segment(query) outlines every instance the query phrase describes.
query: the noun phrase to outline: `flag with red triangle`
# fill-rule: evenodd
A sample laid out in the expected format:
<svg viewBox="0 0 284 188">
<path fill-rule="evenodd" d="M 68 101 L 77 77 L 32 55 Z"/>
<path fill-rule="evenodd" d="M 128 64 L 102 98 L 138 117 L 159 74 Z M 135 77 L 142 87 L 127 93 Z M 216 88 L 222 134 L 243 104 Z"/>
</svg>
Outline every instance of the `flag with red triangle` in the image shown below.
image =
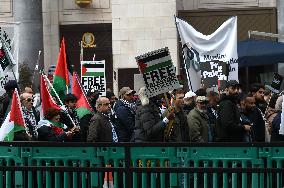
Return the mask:
<svg viewBox="0 0 284 188">
<path fill-rule="evenodd" d="M 26 127 L 23 115 L 20 101 L 17 89 L 16 88 L 13 94 L 11 106 L 11 110 L 8 114 L 0 129 L 0 141 L 13 141 L 14 139 L 14 133 L 17 132 L 26 130 Z"/>
<path fill-rule="evenodd" d="M 53 81 L 53 86 L 59 97 L 62 101 L 63 101 L 68 91 L 67 92 L 70 83 L 69 78 L 67 65 L 66 56 L 65 44 L 64 37 L 61 42 L 60 52 L 59 53 L 58 60 L 54 74 Z"/>
<path fill-rule="evenodd" d="M 46 76 L 42 75 L 41 76 L 41 88 L 40 93 L 42 100 L 42 110 L 44 115 L 46 111 L 46 110 L 50 108 L 52 108 L 56 109 L 61 110 L 61 107 L 58 105 L 56 103 L 53 99 L 48 89 L 48 87 L 46 79 L 49 79 Z"/>
<path fill-rule="evenodd" d="M 76 108 L 77 114 L 80 120 L 84 115 L 91 114 L 92 114 L 93 109 L 92 108 L 88 102 L 88 101 L 85 94 L 83 89 L 80 83 L 77 73 L 73 72 L 72 85 L 72 93 L 76 96 L 78 100 L 76 104 L 77 110 Z"/>
</svg>

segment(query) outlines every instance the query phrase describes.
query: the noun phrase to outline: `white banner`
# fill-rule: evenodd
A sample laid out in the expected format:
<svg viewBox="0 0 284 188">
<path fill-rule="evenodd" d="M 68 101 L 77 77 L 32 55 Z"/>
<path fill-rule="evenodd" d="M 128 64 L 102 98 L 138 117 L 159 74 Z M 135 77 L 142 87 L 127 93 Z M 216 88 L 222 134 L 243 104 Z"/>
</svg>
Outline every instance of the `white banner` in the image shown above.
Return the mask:
<svg viewBox="0 0 284 188">
<path fill-rule="evenodd" d="M 9 80 L 15 80 L 14 75 L 12 71 L 13 70 L 18 80 L 18 55 L 19 43 L 18 39 L 19 39 L 18 27 L 18 23 L 10 23 L 0 22 L 0 39 L 1 37 L 0 44 L 0 52 L 3 56 L 5 54 L 6 58 L 8 58 L 11 63 L 12 64 L 0 66 L 0 95 L 2 95 L 5 93 L 4 86 Z M 2 56 L 2 60 L 4 60 L 3 58 Z"/>
<path fill-rule="evenodd" d="M 200 63 L 206 63 L 224 62 L 229 65 L 229 71 L 228 80 L 238 80 L 238 66 L 237 43 L 237 17 L 232 17 L 222 24 L 215 32 L 210 35 L 204 35 L 196 30 L 190 25 L 186 22 L 176 17 L 176 23 L 180 37 L 181 39 L 184 57 L 184 63 L 186 68 L 189 87 L 189 89 L 195 91 L 201 87 L 201 76 Z M 220 75 L 220 80 L 224 80 L 224 75 Z"/>
<path fill-rule="evenodd" d="M 105 60 L 101 60 L 103 61 L 81 61 L 81 82 L 83 87 L 86 92 L 88 92 L 89 89 L 91 89 L 99 91 L 101 96 L 106 96 L 106 85 L 105 66 Z"/>
</svg>

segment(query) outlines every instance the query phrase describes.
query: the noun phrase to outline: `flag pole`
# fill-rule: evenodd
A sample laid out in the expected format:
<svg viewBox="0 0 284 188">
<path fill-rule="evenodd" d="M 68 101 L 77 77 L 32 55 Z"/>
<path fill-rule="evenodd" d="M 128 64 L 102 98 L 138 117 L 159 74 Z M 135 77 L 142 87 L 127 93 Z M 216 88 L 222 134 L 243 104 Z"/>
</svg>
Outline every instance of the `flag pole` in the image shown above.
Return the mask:
<svg viewBox="0 0 284 188">
<path fill-rule="evenodd" d="M 40 49 L 38 52 L 38 56 L 35 68 L 33 74 L 31 88 L 33 88 L 33 85 L 35 77 L 35 72 L 39 69 L 39 65 L 41 53 Z"/>
<path fill-rule="evenodd" d="M 79 42 L 80 50 L 80 62 L 83 61 L 83 45 L 82 41 Z"/>
<path fill-rule="evenodd" d="M 58 95 L 56 91 L 45 74 L 42 70 L 42 74 L 44 78 L 47 82 L 49 87 L 51 87 L 52 91 L 56 94 L 55 95 L 61 106 L 64 106 L 63 102 L 61 100 Z M 70 120 L 71 122 L 74 126 L 75 129 L 76 125 L 74 121 L 70 115 L 68 111 L 69 110 L 64 110 L 64 111 Z"/>
<path fill-rule="evenodd" d="M 183 56 L 184 67 L 184 69 L 185 69 L 188 82 L 188 85 L 192 92 L 193 90 L 189 74 L 186 64 L 185 58 L 184 58 L 185 57 L 183 49 L 183 45 L 182 44 L 182 49 L 183 53 L 182 51 L 184 57 Z M 174 15 L 176 30 L 177 28 L 177 32 L 179 35 L 180 37 L 179 31 L 176 20 L 176 16 Z M 185 43 L 184 45 L 186 45 Z"/>
<path fill-rule="evenodd" d="M 75 74 L 76 80 L 78 84 L 82 91 L 82 93 L 84 97 L 86 100 L 86 101 L 91 108 L 92 110 L 92 108 L 86 96 L 84 88 L 82 86 L 80 80 L 79 82 L 78 74 L 74 71 L 73 75 L 74 74 Z"/>
</svg>

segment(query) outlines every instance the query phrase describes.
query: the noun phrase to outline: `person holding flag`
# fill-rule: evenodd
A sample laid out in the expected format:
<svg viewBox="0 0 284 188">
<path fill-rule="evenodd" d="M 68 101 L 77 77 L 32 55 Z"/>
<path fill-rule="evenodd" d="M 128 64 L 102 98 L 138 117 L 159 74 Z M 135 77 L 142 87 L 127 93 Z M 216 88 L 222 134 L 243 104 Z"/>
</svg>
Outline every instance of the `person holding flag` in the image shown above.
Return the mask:
<svg viewBox="0 0 284 188">
<path fill-rule="evenodd" d="M 76 72 L 73 72 L 72 83 L 72 92 L 74 97 L 76 97 L 77 101 L 75 105 L 76 109 L 75 108 L 76 115 L 79 119 L 80 132 L 81 138 L 80 140 L 82 141 L 86 141 L 89 129 L 90 122 L 92 117 L 93 117 L 93 113 L 94 113 L 92 108 L 91 105 L 90 105 L 79 80 L 78 76 Z"/>
<path fill-rule="evenodd" d="M 11 110 L 8 114 L 0 129 L 0 141 L 28 141 L 32 138 L 31 137 L 27 132 L 27 128 L 24 119 L 21 105 L 20 100 L 17 89 L 15 89 L 14 93 L 13 93 L 11 105 Z"/>
<path fill-rule="evenodd" d="M 60 118 L 60 110 L 52 108 L 50 108 L 46 110 L 44 117 L 44 119 L 39 122 L 39 128 L 37 129 L 38 135 L 38 140 L 41 141 L 51 141 L 60 142 L 69 141 L 72 137 L 73 136 L 75 131 L 72 130 L 66 131 L 67 130 L 67 126 L 66 125 L 59 122 Z"/>
<path fill-rule="evenodd" d="M 26 125 L 28 129 L 28 131 L 32 138 L 32 140 L 37 140 L 37 130 L 36 132 L 37 125 L 40 119 L 40 114 L 33 106 L 34 99 L 32 94 L 24 92 L 20 96 L 22 106 L 23 114 Z"/>
</svg>

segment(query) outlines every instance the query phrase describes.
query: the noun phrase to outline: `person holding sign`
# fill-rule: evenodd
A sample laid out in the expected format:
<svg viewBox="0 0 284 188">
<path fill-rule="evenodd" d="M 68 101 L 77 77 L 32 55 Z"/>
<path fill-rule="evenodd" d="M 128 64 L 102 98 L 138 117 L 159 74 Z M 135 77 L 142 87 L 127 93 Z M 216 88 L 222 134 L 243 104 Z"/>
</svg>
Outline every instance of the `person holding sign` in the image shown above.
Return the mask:
<svg viewBox="0 0 284 188">
<path fill-rule="evenodd" d="M 169 135 L 165 135 L 165 137 L 166 141 L 173 142 L 188 142 L 189 140 L 189 138 L 188 133 L 189 135 L 187 120 L 185 112 L 183 111 L 184 99 L 183 101 L 185 94 L 184 96 L 184 91 L 181 89 L 177 89 L 179 90 L 174 90 L 173 95 L 172 107 L 174 107 L 175 115 L 175 116 L 172 128 L 168 134 Z"/>
<path fill-rule="evenodd" d="M 139 92 L 139 97 L 141 102 L 141 106 L 139 106 L 136 112 L 135 120 L 134 137 L 134 141 L 137 142 L 163 142 L 164 140 L 164 131 L 166 127 L 170 120 L 173 120 L 175 116 L 173 111 L 170 112 L 166 117 L 162 119 L 162 115 L 160 110 L 161 102 L 160 102 L 163 95 L 153 96 L 155 97 L 148 98 L 146 94 L 146 88 L 142 87 Z"/>
</svg>

